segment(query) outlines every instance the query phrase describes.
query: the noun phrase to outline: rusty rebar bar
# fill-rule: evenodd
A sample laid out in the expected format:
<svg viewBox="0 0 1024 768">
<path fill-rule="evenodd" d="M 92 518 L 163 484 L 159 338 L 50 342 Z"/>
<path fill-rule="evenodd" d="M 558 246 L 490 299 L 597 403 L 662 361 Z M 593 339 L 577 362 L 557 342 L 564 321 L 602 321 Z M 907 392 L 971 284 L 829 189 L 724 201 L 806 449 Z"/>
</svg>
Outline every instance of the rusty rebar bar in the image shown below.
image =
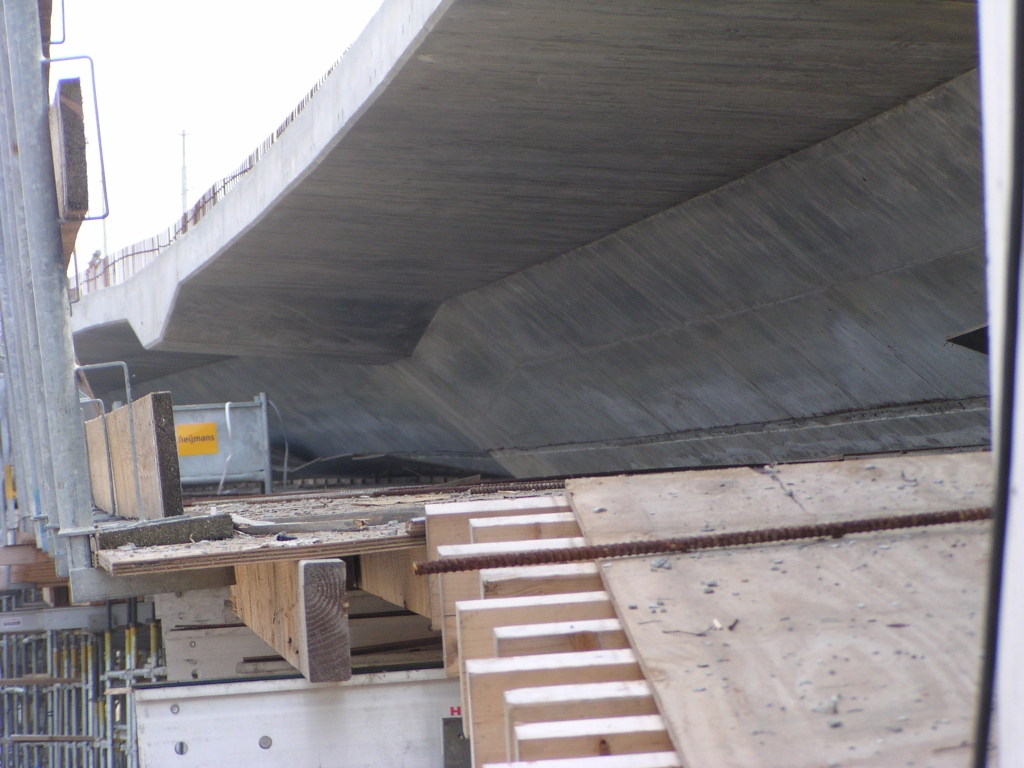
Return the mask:
<svg viewBox="0 0 1024 768">
<path fill-rule="evenodd" d="M 481 555 L 413 563 L 413 570 L 416 575 L 429 575 L 494 568 L 564 563 L 670 553 L 680 553 L 735 546 L 743 546 L 815 538 L 839 538 L 851 534 L 987 520 L 991 513 L 987 506 L 953 511 L 922 513 L 734 532 L 712 533 L 689 536 L 556 549 Z"/>
</svg>

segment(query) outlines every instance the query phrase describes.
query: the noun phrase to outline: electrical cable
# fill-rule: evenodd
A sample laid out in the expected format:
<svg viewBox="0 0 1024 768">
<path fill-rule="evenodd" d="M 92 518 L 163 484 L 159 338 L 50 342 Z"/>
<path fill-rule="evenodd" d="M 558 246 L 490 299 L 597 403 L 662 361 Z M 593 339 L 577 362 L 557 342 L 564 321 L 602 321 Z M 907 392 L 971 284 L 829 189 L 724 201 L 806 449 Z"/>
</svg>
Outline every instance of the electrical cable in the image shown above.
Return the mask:
<svg viewBox="0 0 1024 768">
<path fill-rule="evenodd" d="M 229 466 L 230 461 L 233 455 L 233 439 L 230 412 L 230 402 L 225 402 L 225 415 L 229 444 L 229 453 L 225 459 L 223 473 L 218 486 L 217 494 L 218 496 L 222 494 Z"/>
<path fill-rule="evenodd" d="M 280 424 L 285 446 L 283 476 L 283 484 L 287 487 L 287 483 L 289 464 L 289 442 L 285 430 L 281 414 L 277 406 L 273 401 L 268 399 L 269 405 L 274 409 Z"/>
</svg>

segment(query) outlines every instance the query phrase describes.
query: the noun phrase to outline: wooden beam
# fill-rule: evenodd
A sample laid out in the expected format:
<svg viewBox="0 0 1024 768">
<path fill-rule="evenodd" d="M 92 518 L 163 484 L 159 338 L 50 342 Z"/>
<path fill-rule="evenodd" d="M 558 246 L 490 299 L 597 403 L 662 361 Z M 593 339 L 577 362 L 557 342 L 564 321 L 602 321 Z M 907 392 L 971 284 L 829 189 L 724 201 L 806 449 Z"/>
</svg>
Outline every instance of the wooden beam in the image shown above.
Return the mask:
<svg viewBox="0 0 1024 768">
<path fill-rule="evenodd" d="M 546 760 L 542 762 L 524 761 L 493 763 L 488 764 L 485 768 L 683 768 L 683 764 L 675 752 L 657 752 L 653 753 L 631 754 L 603 757 L 580 757 L 550 760 Z"/>
<path fill-rule="evenodd" d="M 475 768 L 487 763 L 507 759 L 504 729 L 504 692 L 517 688 L 544 685 L 589 683 L 643 679 L 643 675 L 632 651 L 627 649 L 514 657 L 505 659 L 474 659 L 466 662 L 467 696 L 465 702 L 471 727 L 470 737 Z"/>
<path fill-rule="evenodd" d="M 430 617 L 429 585 L 426 578 L 415 576 L 412 571 L 412 564 L 417 561 L 426 560 L 427 552 L 425 545 L 410 549 L 360 555 L 359 580 L 359 587 L 368 592 L 421 615 Z"/>
<path fill-rule="evenodd" d="M 38 560 L 34 563 L 10 566 L 10 582 L 17 584 L 33 584 L 40 588 L 49 587 L 65 586 L 69 583 L 67 578 L 58 576 L 55 566 L 55 561 L 39 550 Z"/>
<path fill-rule="evenodd" d="M 87 451 L 95 505 L 104 511 L 128 518 L 155 519 L 183 514 L 179 468 L 171 397 L 169 392 L 157 392 L 138 399 L 131 404 L 135 436 L 135 456 L 137 460 L 140 500 L 136 490 L 135 465 L 127 405 L 86 423 Z M 111 472 L 113 476 L 113 494 L 110 488 Z"/>
<path fill-rule="evenodd" d="M 455 615 L 455 605 L 458 601 L 476 599 L 480 594 L 479 572 L 468 571 L 443 574 L 440 581 L 441 603 L 445 621 L 443 625 L 446 666 L 450 668 L 449 675 L 454 677 L 459 652 L 457 634 L 452 632 L 454 625 L 449 619 Z M 447 545 L 438 547 L 438 557 L 442 559 L 453 557 L 462 557 L 483 554 L 512 553 L 545 549 L 558 549 L 575 546 L 585 546 L 585 539 L 578 537 L 573 538 L 543 539 L 528 541 L 503 541 L 479 544 Z"/>
<path fill-rule="evenodd" d="M 649 684 L 644 680 L 618 682 L 561 685 L 514 689 L 504 692 L 504 702 L 506 735 L 513 735 L 515 725 L 526 723 L 639 715 L 659 714 Z M 515 753 L 511 743 L 507 743 L 507 754 Z"/>
<path fill-rule="evenodd" d="M 468 660 L 494 657 L 493 631 L 496 627 L 564 620 L 615 619 L 614 609 L 607 593 L 597 592 L 533 597 L 508 598 L 459 602 L 456 606 L 455 629 L 461 651 L 455 661 L 460 677 L 463 702 L 469 697 L 465 664 Z M 463 708 L 464 733 L 469 735 L 472 728 L 468 715 L 468 708 Z"/>
<path fill-rule="evenodd" d="M 474 518 L 470 520 L 470 529 L 471 543 L 485 543 L 503 541 L 522 541 L 526 540 L 577 537 L 582 535 L 574 514 L 570 512 L 551 512 L 547 513 L 486 518 Z"/>
<path fill-rule="evenodd" d="M 546 760 L 571 757 L 612 755 L 672 750 L 673 746 L 661 717 L 656 715 L 647 715 L 524 724 L 515 726 L 513 740 L 515 749 L 514 760 Z"/>
<path fill-rule="evenodd" d="M 462 601 L 457 604 L 457 624 L 462 664 L 471 659 L 488 658 L 495 656 L 493 632 L 496 627 L 553 622 L 561 620 L 574 621 L 617 618 L 607 592 L 595 592 L 533 597 L 506 598 L 486 600 Z"/>
<path fill-rule="evenodd" d="M 73 569 L 70 573 L 70 585 L 72 601 L 76 603 L 119 599 L 172 592 L 183 592 L 191 590 L 225 587 L 235 583 L 234 569 L 229 567 L 120 577 L 115 577 L 98 568 Z"/>
<path fill-rule="evenodd" d="M 573 592 L 602 591 L 603 587 L 596 563 L 588 562 L 533 566 L 521 566 L 480 570 L 479 575 L 481 598 L 489 598 L 548 595 Z"/>
<path fill-rule="evenodd" d="M 526 515 L 547 512 L 567 512 L 571 510 L 564 494 L 494 500 L 429 504 L 424 505 L 426 520 L 426 539 L 428 559 L 437 559 L 439 546 L 471 543 L 469 520 L 500 516 Z M 444 621 L 440 595 L 440 577 L 431 575 L 428 579 L 431 598 L 431 615 L 435 629 L 441 629 Z"/>
<path fill-rule="evenodd" d="M 438 547 L 438 555 L 440 559 L 471 556 L 483 554 L 513 553 L 549 549 L 557 549 L 585 545 L 585 540 L 580 537 L 545 539 L 526 541 L 502 541 L 482 544 L 450 545 Z M 460 572 L 442 574 L 440 583 L 443 615 L 450 616 L 455 614 L 454 606 L 457 601 L 475 599 L 481 594 L 479 571 L 464 571 Z"/>
<path fill-rule="evenodd" d="M 24 544 L 20 545 L 0 546 L 0 567 L 15 565 L 27 565 L 49 560 L 49 557 L 43 552 L 37 549 L 34 544 Z"/>
<path fill-rule="evenodd" d="M 601 619 L 597 620 L 574 621 L 496 627 L 493 632 L 495 656 L 501 658 L 513 656 L 629 648 L 629 642 L 618 619 Z"/>
<path fill-rule="evenodd" d="M 347 604 L 345 594 L 346 574 L 345 563 L 341 560 L 306 560 L 257 563 L 236 567 L 236 585 L 231 589 L 235 612 L 253 631 L 312 682 L 334 682 L 351 678 L 351 666 Z"/>
</svg>

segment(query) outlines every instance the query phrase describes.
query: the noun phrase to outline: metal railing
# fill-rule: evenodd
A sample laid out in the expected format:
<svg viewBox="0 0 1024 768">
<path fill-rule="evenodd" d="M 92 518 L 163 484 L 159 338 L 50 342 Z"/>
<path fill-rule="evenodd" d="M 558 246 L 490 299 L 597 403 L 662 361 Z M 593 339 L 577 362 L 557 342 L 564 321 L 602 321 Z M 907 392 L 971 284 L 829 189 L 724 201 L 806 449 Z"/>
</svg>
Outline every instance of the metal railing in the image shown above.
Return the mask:
<svg viewBox="0 0 1024 768">
<path fill-rule="evenodd" d="M 77 299 L 88 293 L 125 282 L 155 260 L 161 252 L 181 238 L 238 184 L 240 179 L 251 171 L 305 108 L 341 62 L 340 57 L 313 86 L 274 132 L 267 137 L 236 169 L 207 189 L 190 210 L 164 231 L 119 250 L 113 254 L 93 259 L 78 277 Z"/>
</svg>

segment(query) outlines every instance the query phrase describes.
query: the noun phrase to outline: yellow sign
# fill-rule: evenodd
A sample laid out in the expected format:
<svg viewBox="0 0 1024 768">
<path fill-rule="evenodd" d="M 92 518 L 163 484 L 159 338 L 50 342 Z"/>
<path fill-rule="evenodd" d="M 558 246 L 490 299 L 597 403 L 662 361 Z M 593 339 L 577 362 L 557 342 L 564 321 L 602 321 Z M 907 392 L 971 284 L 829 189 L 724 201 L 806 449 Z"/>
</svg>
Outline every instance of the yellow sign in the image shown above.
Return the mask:
<svg viewBox="0 0 1024 768">
<path fill-rule="evenodd" d="M 186 456 L 212 454 L 218 454 L 217 426 L 215 422 L 200 423 L 176 425 L 177 444 L 179 456 Z"/>
<path fill-rule="evenodd" d="M 16 490 L 14 480 L 13 469 L 13 465 L 4 465 L 4 481 L 5 497 L 10 500 L 14 500 L 16 497 Z"/>
</svg>

